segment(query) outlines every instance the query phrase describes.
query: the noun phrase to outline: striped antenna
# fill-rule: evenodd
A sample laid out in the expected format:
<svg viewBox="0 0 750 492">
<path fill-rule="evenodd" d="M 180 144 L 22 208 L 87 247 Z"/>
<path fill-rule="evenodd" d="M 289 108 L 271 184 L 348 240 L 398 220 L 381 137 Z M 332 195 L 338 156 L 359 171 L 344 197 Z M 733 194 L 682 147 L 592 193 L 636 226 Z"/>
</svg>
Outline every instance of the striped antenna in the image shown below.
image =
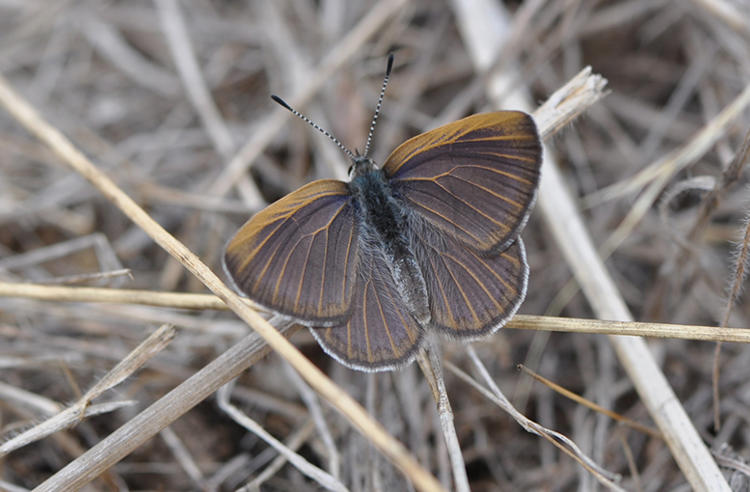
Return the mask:
<svg viewBox="0 0 750 492">
<path fill-rule="evenodd" d="M 371 124 L 368 135 L 364 153 L 364 157 L 368 157 L 370 146 L 372 141 L 377 120 L 379 115 L 392 68 L 394 59 L 394 55 L 392 53 L 388 56 L 386 73 L 382 85 L 381 90 Z"/>
<path fill-rule="evenodd" d="M 335 137 L 327 131 L 322 128 L 315 123 L 308 117 L 302 114 L 290 106 L 282 99 L 278 96 L 271 94 L 271 98 L 277 103 L 292 113 L 306 122 L 326 136 L 338 146 L 350 159 L 355 160 L 356 156 L 348 149 Z"/>
</svg>

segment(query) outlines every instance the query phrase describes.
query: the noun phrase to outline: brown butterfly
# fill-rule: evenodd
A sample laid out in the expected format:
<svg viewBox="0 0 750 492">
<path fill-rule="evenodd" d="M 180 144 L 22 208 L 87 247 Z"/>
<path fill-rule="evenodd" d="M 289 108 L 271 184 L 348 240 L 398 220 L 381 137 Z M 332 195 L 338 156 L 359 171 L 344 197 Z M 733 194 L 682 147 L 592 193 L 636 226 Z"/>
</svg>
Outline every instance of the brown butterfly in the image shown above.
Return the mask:
<svg viewBox="0 0 750 492">
<path fill-rule="evenodd" d="M 391 57 L 364 155 L 354 155 L 331 137 L 352 158 L 351 181 L 323 180 L 311 182 L 272 204 L 252 217 L 229 242 L 224 257 L 225 268 L 238 290 L 257 303 L 308 327 L 325 351 L 346 366 L 365 371 L 389 370 L 412 362 L 426 330 L 434 330 L 455 338 L 474 339 L 498 330 L 513 316 L 525 297 L 528 273 L 524 245 L 519 235 L 529 215 L 539 181 L 542 149 L 535 124 L 530 115 L 512 110 L 473 115 L 409 139 L 398 147 L 379 168 L 367 155 L 374 126 L 392 64 Z M 308 121 L 278 98 L 273 99 Z"/>
</svg>

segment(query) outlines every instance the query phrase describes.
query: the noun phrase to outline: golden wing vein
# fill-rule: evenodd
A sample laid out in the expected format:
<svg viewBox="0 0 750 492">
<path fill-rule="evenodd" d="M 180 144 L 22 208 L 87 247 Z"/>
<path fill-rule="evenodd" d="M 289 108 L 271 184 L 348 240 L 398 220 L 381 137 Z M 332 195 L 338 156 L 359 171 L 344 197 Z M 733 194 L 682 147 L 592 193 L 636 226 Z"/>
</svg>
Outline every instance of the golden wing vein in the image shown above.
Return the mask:
<svg viewBox="0 0 750 492">
<path fill-rule="evenodd" d="M 319 311 L 322 311 L 323 303 L 323 297 L 325 281 L 326 272 L 327 266 L 328 250 L 329 242 L 329 232 L 327 229 L 325 232 L 325 243 L 323 257 L 323 262 L 321 272 L 321 285 L 319 297 L 318 308 Z"/>
<path fill-rule="evenodd" d="M 299 303 L 301 296 L 302 288 L 304 284 L 305 276 L 307 274 L 310 256 L 315 239 L 318 235 L 313 233 L 313 237 L 310 241 L 307 252 L 306 259 L 304 263 L 300 277 L 297 293 L 295 297 L 295 308 L 298 308 Z"/>
<path fill-rule="evenodd" d="M 481 241 L 478 237 L 462 227 L 461 225 L 451 220 L 441 213 L 432 208 L 429 207 L 420 202 L 418 202 L 412 199 L 408 200 L 415 206 L 421 208 L 430 212 L 442 218 L 447 222 L 452 224 L 459 230 L 476 241 L 481 243 Z"/>
<path fill-rule="evenodd" d="M 451 304 L 447 296 L 442 282 L 435 280 L 441 293 L 443 299 L 443 303 L 454 326 L 458 324 L 454 314 Z M 437 270 L 434 262 L 432 257 L 428 257 L 433 273 L 433 278 L 438 279 Z M 435 252 L 436 256 L 439 253 Z M 434 247 L 432 251 L 435 251 Z"/>
<path fill-rule="evenodd" d="M 372 351 L 370 342 L 369 333 L 367 322 L 368 316 L 368 297 L 369 287 L 371 283 L 371 280 L 368 280 L 365 286 L 364 292 L 363 309 L 363 328 L 366 345 L 367 356 L 368 362 L 372 363 L 373 361 Z"/>
<path fill-rule="evenodd" d="M 503 309 L 502 305 L 498 302 L 492 294 L 486 287 L 484 284 L 473 271 L 473 270 L 468 267 L 460 260 L 454 256 L 450 256 L 454 261 L 458 265 L 463 269 L 465 273 L 472 277 L 476 283 L 490 300 L 498 307 L 502 310 Z"/>
<path fill-rule="evenodd" d="M 514 297 L 517 293 L 517 289 L 512 285 L 507 282 L 502 276 L 498 274 L 480 257 L 476 256 L 477 260 L 484 266 L 486 270 L 492 274 L 504 287 L 510 291 Z M 500 256 L 507 259 L 509 258 L 505 253 Z M 510 257 L 511 259 L 515 260 L 514 258 Z"/>
<path fill-rule="evenodd" d="M 480 169 L 507 177 L 511 179 L 527 185 L 532 186 L 532 182 L 513 173 L 486 166 L 472 164 L 470 165 L 457 165 L 449 170 L 430 177 L 412 177 L 400 178 L 400 181 L 404 182 L 415 181 L 434 181 L 440 178 L 448 176 L 453 176 L 453 173 L 458 169 Z"/>
<path fill-rule="evenodd" d="M 458 281 L 457 281 L 453 271 L 451 269 L 444 260 L 445 267 L 452 279 L 454 284 L 460 293 L 466 305 L 469 309 L 475 321 L 479 322 L 479 318 L 476 313 L 471 302 L 470 301 L 464 290 Z"/>
<path fill-rule="evenodd" d="M 286 271 L 290 259 L 296 249 L 304 238 L 306 236 L 302 236 L 296 242 L 288 252 L 284 260 L 283 261 L 281 270 L 278 276 L 274 290 L 273 298 L 276 303 L 276 301 L 281 284 L 284 279 L 285 281 Z"/>
<path fill-rule="evenodd" d="M 469 203 L 464 199 L 447 189 L 445 186 L 438 182 L 435 183 L 448 194 L 472 210 L 485 218 L 494 224 L 507 230 L 511 228 L 503 223 L 497 221 L 493 218 L 475 206 Z M 511 200 L 506 200 L 507 202 L 520 207 L 517 203 Z M 454 222 L 446 218 L 447 221 L 454 223 Z"/>
</svg>

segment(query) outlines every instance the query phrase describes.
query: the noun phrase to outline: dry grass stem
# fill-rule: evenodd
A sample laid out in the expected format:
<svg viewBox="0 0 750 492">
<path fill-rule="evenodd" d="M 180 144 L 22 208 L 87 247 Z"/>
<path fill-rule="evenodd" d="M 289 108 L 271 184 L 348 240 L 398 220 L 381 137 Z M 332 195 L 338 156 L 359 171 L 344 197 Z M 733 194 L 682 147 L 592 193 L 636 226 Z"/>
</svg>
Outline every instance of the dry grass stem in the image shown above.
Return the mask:
<svg viewBox="0 0 750 492">
<path fill-rule="evenodd" d="M 617 337 L 611 337 L 615 351 L 664 436 L 675 459 L 694 488 L 704 490 L 729 490 L 721 473 L 642 339 Z M 554 159 L 546 158 L 540 190 L 539 205 L 567 262 L 573 271 L 594 311 L 599 318 L 629 321 L 633 318 L 614 282 L 606 271 Z M 467 40 L 476 65 L 481 69 L 501 46 L 509 23 L 506 11 L 481 0 L 467 2 L 455 2 L 464 36 Z M 707 150 L 709 144 L 715 142 L 727 124 L 739 115 L 750 99 L 750 85 L 686 148 L 678 153 L 679 159 L 667 159 L 674 167 L 674 172 Z M 638 205 L 651 204 L 655 198 L 646 192 L 621 223 L 634 226 L 638 221 L 632 221 L 627 217 L 641 217 Z M 530 104 L 522 89 L 516 89 L 510 107 L 528 108 Z M 609 238 L 608 245 L 619 245 L 631 229 L 622 226 Z M 649 187 L 651 195 L 664 187 L 657 184 L 674 173 L 663 173 Z M 495 30 L 492 41 L 488 42 L 488 33 Z M 509 77 L 508 71 L 498 78 Z"/>
<path fill-rule="evenodd" d="M 466 373 L 450 363 L 446 365 L 453 373 L 479 391 L 487 398 L 513 417 L 526 431 L 542 437 L 572 458 L 593 475 L 603 484 L 614 490 L 622 490 L 615 482 L 620 480 L 620 477 L 604 470 L 583 453 L 575 443 L 562 434 L 547 428 L 528 418 L 513 407 L 505 396 L 487 373 L 484 365 L 470 346 L 466 348 L 475 368 L 479 373 L 485 385 L 484 386 Z"/>
<path fill-rule="evenodd" d="M 726 127 L 750 105 L 750 85 L 712 121 L 703 127 L 700 133 L 689 140 L 689 144 L 656 162 L 637 176 L 630 180 L 627 186 L 623 187 L 622 193 L 628 193 L 646 187 L 634 204 L 631 210 L 607 239 L 600 249 L 600 255 L 605 258 L 609 257 L 622 243 L 646 214 L 671 178 L 678 172 L 696 161 L 726 133 Z M 606 197 L 610 199 L 618 196 L 614 194 Z M 603 196 L 608 195 L 603 191 Z"/>
<path fill-rule="evenodd" d="M 156 4 L 162 26 L 185 89 L 215 147 L 219 154 L 228 158 L 234 149 L 233 139 L 211 96 L 194 53 L 181 10 L 179 3 L 173 0 L 156 0 Z"/>
<path fill-rule="evenodd" d="M 190 478 L 196 487 L 205 488 L 205 480 L 197 464 L 186 448 L 184 444 L 171 428 L 167 427 L 160 431 L 159 435 L 175 457 L 177 462 Z"/>
<path fill-rule="evenodd" d="M 741 293 L 744 282 L 747 276 L 747 268 L 750 261 L 750 213 L 745 217 L 745 224 L 743 237 L 741 242 L 737 246 L 733 271 L 732 271 L 730 288 L 723 315 L 721 319 L 720 327 L 726 327 L 729 322 L 729 317 L 736 302 Z M 713 363 L 712 378 L 714 421 L 714 428 L 717 433 L 720 429 L 721 424 L 720 413 L 720 397 L 719 393 L 720 365 L 720 359 L 722 343 L 718 342 L 715 348 Z"/>
<path fill-rule="evenodd" d="M 238 489 L 238 492 L 253 492 L 259 490 L 262 484 L 266 482 L 278 472 L 282 466 L 288 462 L 287 458 L 284 454 L 280 454 L 254 479 Z M 313 422 L 309 420 L 296 431 L 290 434 L 288 441 L 284 444 L 292 451 L 295 452 L 310 438 L 313 433 L 315 426 Z"/>
<path fill-rule="evenodd" d="M 533 378 L 551 389 L 572 400 L 593 410 L 608 416 L 608 417 L 636 430 L 650 435 L 653 437 L 661 439 L 661 434 L 656 430 L 627 418 L 617 413 L 604 408 L 587 399 L 580 396 L 547 379 L 532 371 L 523 365 L 519 365 L 518 367 Z"/>
<path fill-rule="evenodd" d="M 229 2 L 100 2 L 0 2 L 0 107 L 0 173 L 0 399 L 3 490 L 252 490 L 285 491 L 344 487 L 350 490 L 584 490 L 614 486 L 629 490 L 740 490 L 747 481 L 750 299 L 741 294 L 734 244 L 745 244 L 750 123 L 750 5 L 736 0 L 570 2 L 477 0 Z M 269 100 L 275 92 L 353 149 L 363 149 L 380 88 L 387 52 L 396 58 L 372 148 L 376 162 L 413 135 L 473 113 L 507 108 L 533 112 L 546 145 L 538 203 L 523 232 L 531 276 L 521 313 L 497 334 L 466 346 L 443 338 L 430 354 L 442 353 L 443 377 L 425 377 L 416 363 L 395 373 L 363 374 L 345 369 L 323 353 L 308 329 L 268 313 L 256 314 L 252 304 L 231 294 L 207 268 L 219 273 L 225 242 L 250 214 L 315 178 L 347 179 L 347 160 L 334 145 Z M 519 362 L 584 399 L 572 401 L 514 369 Z M 630 429 L 596 410 L 602 407 L 635 422 L 654 423 L 665 440 Z M 163 325 L 175 326 L 175 337 L 141 344 Z M 209 398 L 232 379 L 231 400 Z M 531 434 L 508 424 L 508 410 Z M 720 359 L 707 341 L 722 342 Z M 284 443 L 279 450 L 259 435 Z"/>
<path fill-rule="evenodd" d="M 43 422 L 5 442 L 0 447 L 0 456 L 45 437 L 52 433 L 71 426 L 81 421 L 86 417 L 114 411 L 123 407 L 135 404 L 135 401 L 111 402 L 90 406 L 92 400 L 121 382 L 167 346 L 175 334 L 174 326 L 164 325 L 155 331 L 123 359 L 92 387 L 74 404 L 47 419 Z"/>
<path fill-rule="evenodd" d="M 160 352 L 171 342 L 177 332 L 172 325 L 163 325 L 155 331 L 124 358 L 102 378 L 83 395 L 81 399 L 76 405 L 85 408 L 91 401 L 118 384 L 147 362 L 147 361 Z"/>
<path fill-rule="evenodd" d="M 750 343 L 750 329 L 744 328 L 723 328 L 712 326 L 696 326 L 658 323 L 570 318 L 564 318 L 544 316 L 518 315 L 508 324 L 509 328 L 528 330 L 539 330 L 572 333 L 595 333 L 600 334 L 679 339 L 711 341 L 727 341 L 743 343 Z"/>
<path fill-rule="evenodd" d="M 571 318 L 527 315 L 517 315 L 505 326 L 510 329 L 556 331 L 561 332 L 637 336 L 693 340 L 750 343 L 750 329 L 658 323 Z M 181 309 L 204 310 L 228 310 L 226 304 L 214 295 L 86 287 L 63 287 L 0 281 L 0 297 L 13 297 L 62 302 L 120 303 L 130 305 L 142 305 Z"/>
<path fill-rule="evenodd" d="M 114 412 L 125 407 L 134 406 L 137 402 L 133 400 L 123 400 L 91 405 L 84 407 L 78 405 L 66 409 L 58 413 L 42 422 L 6 441 L 0 447 L 0 456 L 4 456 L 18 449 L 34 442 L 42 439 L 58 431 L 69 428 L 73 426 L 85 418 L 102 414 Z"/>
<path fill-rule="evenodd" d="M 237 407 L 230 402 L 232 384 L 231 383 L 221 388 L 217 395 L 217 400 L 220 408 L 236 422 L 249 431 L 255 434 L 266 442 L 275 449 L 300 471 L 314 480 L 325 489 L 344 492 L 348 490 L 339 480 L 330 474 L 313 465 L 300 455 L 273 437 L 260 425 L 245 414 Z"/>
<path fill-rule="evenodd" d="M 340 475 L 340 456 L 335 444 L 330 428 L 326 421 L 317 397 L 314 392 L 288 364 L 284 364 L 284 368 L 288 376 L 299 392 L 302 399 L 306 405 L 320 437 L 325 445 L 326 452 L 328 456 L 328 469 L 334 478 L 339 479 Z"/>
<path fill-rule="evenodd" d="M 434 401 L 436 405 L 442 432 L 450 461 L 454 485 L 454 489 L 460 492 L 470 492 L 470 487 L 466 467 L 454 424 L 454 416 L 446 390 L 441 361 L 442 356 L 435 340 L 429 340 L 427 346 L 421 349 L 417 357 L 417 361 L 423 375 L 432 389 Z"/>
</svg>

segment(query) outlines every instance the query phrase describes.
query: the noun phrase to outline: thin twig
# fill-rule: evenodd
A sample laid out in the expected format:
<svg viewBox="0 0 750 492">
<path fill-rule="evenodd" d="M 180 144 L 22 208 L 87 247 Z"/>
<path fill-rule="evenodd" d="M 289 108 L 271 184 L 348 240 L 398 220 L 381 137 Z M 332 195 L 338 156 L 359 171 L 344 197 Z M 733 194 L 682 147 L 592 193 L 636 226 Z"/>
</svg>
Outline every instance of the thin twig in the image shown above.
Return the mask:
<svg viewBox="0 0 750 492">
<path fill-rule="evenodd" d="M 731 277 L 731 285 L 720 326 L 726 328 L 734 305 L 742 290 L 743 284 L 747 274 L 747 268 L 750 261 L 750 213 L 745 218 L 743 239 L 737 246 L 736 254 L 733 271 Z M 722 343 L 718 342 L 715 348 L 712 373 L 714 422 L 715 431 L 718 432 L 720 428 L 720 410 L 719 387 L 720 363 L 720 356 Z"/>
<path fill-rule="evenodd" d="M 288 364 L 284 364 L 284 368 L 288 378 L 292 381 L 306 405 L 317 430 L 325 446 L 328 456 L 328 470 L 336 479 L 340 479 L 340 457 L 333 438 L 330 428 L 326 422 L 322 408 L 317 397 L 314 392 Z"/>
<path fill-rule="evenodd" d="M 470 488 L 466 468 L 455 428 L 453 412 L 449 401 L 442 369 L 441 358 L 438 345 L 434 340 L 430 339 L 427 347 L 420 350 L 417 360 L 424 376 L 433 390 L 433 396 L 437 408 L 443 435 L 447 447 L 454 479 L 455 489 L 460 492 L 469 492 Z"/>
<path fill-rule="evenodd" d="M 161 23 L 185 89 L 205 128 L 220 155 L 228 158 L 234 149 L 234 143 L 230 133 L 211 96 L 200 70 L 185 23 L 179 3 L 174 0 L 155 0 Z"/>
<path fill-rule="evenodd" d="M 518 314 L 506 324 L 505 328 L 512 329 L 634 336 L 741 343 L 750 343 L 750 329 L 660 323 L 604 320 L 530 315 Z M 229 309 L 221 299 L 214 295 L 137 290 L 84 287 L 64 287 L 0 281 L 0 297 L 18 297 L 59 302 L 80 302 L 136 304 L 182 309 L 207 310 L 205 309 L 224 310 Z M 254 306 L 248 299 L 243 300 L 251 306 Z"/>
<path fill-rule="evenodd" d="M 504 328 L 513 329 L 634 336 L 736 343 L 750 343 L 750 329 L 659 323 L 605 320 L 530 315 L 518 314 L 506 324 Z M 0 281 L 0 297 L 15 297 L 60 302 L 118 303 L 130 305 L 142 305 L 182 309 L 205 310 L 226 310 L 230 308 L 218 297 L 208 294 L 200 294 L 86 287 L 66 287 L 24 283 L 4 282 Z M 251 301 L 243 299 L 250 307 L 255 307 Z"/>
<path fill-rule="evenodd" d="M 661 435 L 657 430 L 634 421 L 600 406 L 593 402 L 576 394 L 540 375 L 520 363 L 517 367 L 538 381 L 564 396 L 578 403 L 607 416 L 627 426 L 656 438 L 663 439 Z"/>
<path fill-rule="evenodd" d="M 606 471 L 599 466 L 578 448 L 576 444 L 564 435 L 547 428 L 525 416 L 515 409 L 492 379 L 481 361 L 472 347 L 468 345 L 466 349 L 475 368 L 479 372 L 486 387 L 452 364 L 449 363 L 445 365 L 456 375 L 476 389 L 514 418 L 526 431 L 544 438 L 566 454 L 575 460 L 601 482 L 614 490 L 623 490 L 613 482 L 619 480 L 619 476 Z"/>
<path fill-rule="evenodd" d="M 271 446 L 282 455 L 301 472 L 314 480 L 327 489 L 342 492 L 347 492 L 347 488 L 336 478 L 316 466 L 269 434 L 263 427 L 253 420 L 238 408 L 230 402 L 231 390 L 234 383 L 229 383 L 220 389 L 217 395 L 217 399 L 219 406 L 229 417 L 249 431 L 255 434 Z"/>
</svg>

